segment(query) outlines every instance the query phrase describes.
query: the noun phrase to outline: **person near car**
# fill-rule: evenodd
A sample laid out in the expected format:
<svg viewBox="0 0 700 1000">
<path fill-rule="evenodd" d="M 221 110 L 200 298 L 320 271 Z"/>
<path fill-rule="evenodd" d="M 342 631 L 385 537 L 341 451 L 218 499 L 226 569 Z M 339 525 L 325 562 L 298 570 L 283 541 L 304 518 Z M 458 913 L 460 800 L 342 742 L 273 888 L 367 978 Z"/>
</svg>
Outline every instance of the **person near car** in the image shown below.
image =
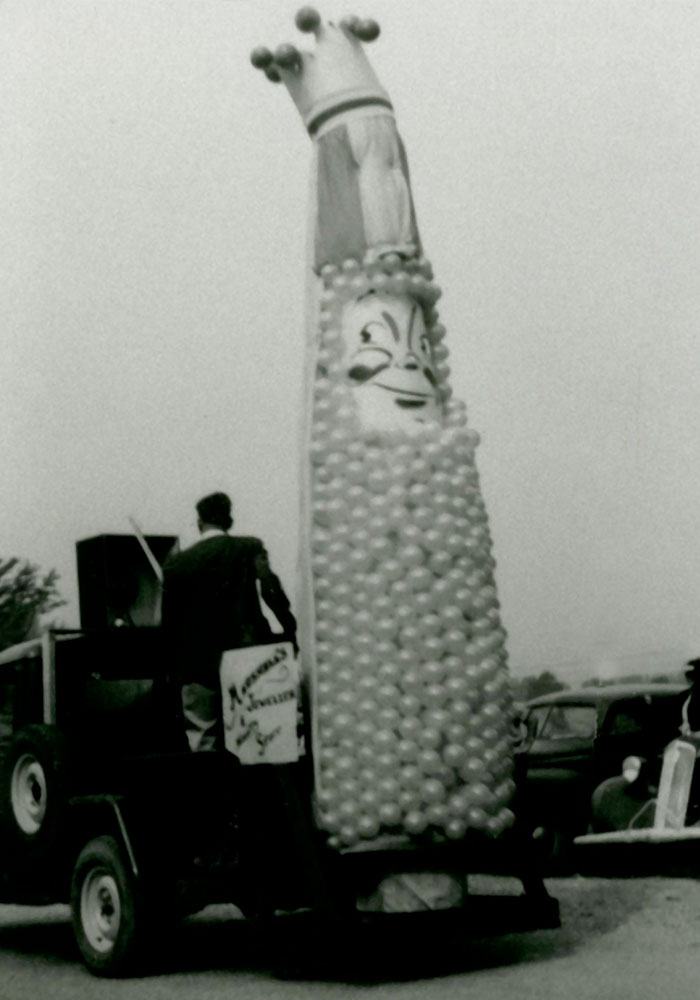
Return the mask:
<svg viewBox="0 0 700 1000">
<path fill-rule="evenodd" d="M 685 676 L 689 684 L 689 690 L 685 693 L 681 711 L 681 719 L 680 732 L 682 736 L 700 736 L 700 658 L 696 658 L 687 662 Z"/>
<path fill-rule="evenodd" d="M 181 690 L 185 727 L 190 748 L 195 751 L 217 749 L 223 747 L 223 734 L 219 671 L 221 656 L 224 650 L 274 642 L 275 635 L 261 607 L 260 598 L 273 613 L 296 652 L 296 622 L 286 595 L 277 576 L 272 571 L 264 544 L 259 538 L 229 534 L 233 524 L 231 499 L 224 493 L 218 492 L 206 496 L 196 504 L 197 520 L 200 537 L 192 546 L 168 557 L 163 569 L 162 625 L 170 641 L 175 670 Z"/>
</svg>

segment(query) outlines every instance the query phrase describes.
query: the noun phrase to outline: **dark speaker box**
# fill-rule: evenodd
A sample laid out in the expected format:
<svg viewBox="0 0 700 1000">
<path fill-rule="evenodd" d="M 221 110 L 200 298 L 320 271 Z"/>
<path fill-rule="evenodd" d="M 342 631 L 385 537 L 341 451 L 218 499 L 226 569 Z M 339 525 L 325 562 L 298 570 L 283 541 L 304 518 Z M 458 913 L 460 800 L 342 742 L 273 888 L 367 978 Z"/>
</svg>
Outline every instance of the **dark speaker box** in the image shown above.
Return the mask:
<svg viewBox="0 0 700 1000">
<path fill-rule="evenodd" d="M 159 623 L 161 587 L 153 568 L 137 537 L 133 535 L 102 535 L 79 541 L 76 545 L 81 627 L 87 629 L 104 628 L 120 623 L 128 625 L 154 625 Z M 162 565 L 177 542 L 177 536 L 146 536 L 146 541 L 157 562 Z"/>
</svg>

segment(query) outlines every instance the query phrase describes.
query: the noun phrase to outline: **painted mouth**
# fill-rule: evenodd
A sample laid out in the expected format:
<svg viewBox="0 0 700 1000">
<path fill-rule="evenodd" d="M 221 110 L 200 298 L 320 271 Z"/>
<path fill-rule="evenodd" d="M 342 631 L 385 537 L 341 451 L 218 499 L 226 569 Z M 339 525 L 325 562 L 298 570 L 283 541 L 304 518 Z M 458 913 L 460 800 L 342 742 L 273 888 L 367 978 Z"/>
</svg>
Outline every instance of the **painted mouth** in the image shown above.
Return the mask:
<svg viewBox="0 0 700 1000">
<path fill-rule="evenodd" d="M 411 409 L 422 408 L 427 404 L 428 400 L 427 398 L 396 398 L 394 401 L 397 406 L 407 409 Z"/>
<path fill-rule="evenodd" d="M 411 392 L 378 382 L 373 382 L 374 386 L 381 388 L 389 392 L 394 393 L 396 397 L 394 401 L 397 406 L 407 409 L 414 409 L 423 407 L 433 399 L 432 394 L 417 393 Z"/>
</svg>

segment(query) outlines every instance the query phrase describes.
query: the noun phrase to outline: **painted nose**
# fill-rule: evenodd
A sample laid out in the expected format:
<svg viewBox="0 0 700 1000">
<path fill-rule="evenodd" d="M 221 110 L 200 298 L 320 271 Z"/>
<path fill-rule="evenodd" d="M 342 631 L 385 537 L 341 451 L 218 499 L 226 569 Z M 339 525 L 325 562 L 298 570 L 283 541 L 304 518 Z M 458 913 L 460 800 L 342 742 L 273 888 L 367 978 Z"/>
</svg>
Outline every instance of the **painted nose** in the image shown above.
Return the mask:
<svg viewBox="0 0 700 1000">
<path fill-rule="evenodd" d="M 405 356 L 398 364 L 400 368 L 411 371 L 419 370 L 420 365 L 417 357 L 412 352 L 408 352 Z"/>
</svg>

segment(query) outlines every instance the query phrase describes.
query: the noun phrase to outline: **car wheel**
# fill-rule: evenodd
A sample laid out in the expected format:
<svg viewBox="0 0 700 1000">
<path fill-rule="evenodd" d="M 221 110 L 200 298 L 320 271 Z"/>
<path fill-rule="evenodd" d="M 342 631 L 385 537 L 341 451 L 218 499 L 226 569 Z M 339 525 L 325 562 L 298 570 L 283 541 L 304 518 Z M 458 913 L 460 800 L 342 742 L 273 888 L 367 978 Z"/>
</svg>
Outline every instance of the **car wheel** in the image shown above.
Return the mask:
<svg viewBox="0 0 700 1000">
<path fill-rule="evenodd" d="M 62 846 L 66 823 L 67 800 L 66 785 L 66 745 L 62 735 L 51 726 L 31 725 L 15 734 L 7 750 L 0 780 L 0 814 L 7 847 L 15 862 L 35 864 L 53 858 Z"/>
<path fill-rule="evenodd" d="M 74 934 L 85 965 L 95 976 L 118 977 L 133 974 L 145 958 L 149 926 L 148 915 L 135 875 L 124 859 L 123 852 L 113 836 L 101 836 L 89 842 L 80 853 L 75 866 L 71 888 L 71 915 Z"/>
</svg>

